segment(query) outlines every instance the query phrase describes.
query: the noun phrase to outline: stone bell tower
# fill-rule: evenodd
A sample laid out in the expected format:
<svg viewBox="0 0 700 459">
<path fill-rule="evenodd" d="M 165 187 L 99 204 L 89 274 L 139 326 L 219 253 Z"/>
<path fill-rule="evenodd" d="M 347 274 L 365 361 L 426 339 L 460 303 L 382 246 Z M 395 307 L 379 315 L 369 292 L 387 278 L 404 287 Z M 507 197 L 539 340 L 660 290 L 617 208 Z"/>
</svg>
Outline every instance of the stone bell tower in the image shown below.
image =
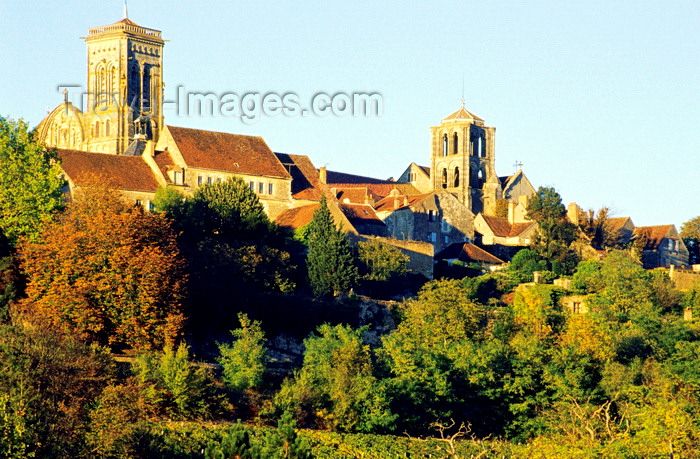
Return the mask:
<svg viewBox="0 0 700 459">
<path fill-rule="evenodd" d="M 90 137 L 88 151 L 121 154 L 130 144 L 136 133 L 134 121 L 138 119 L 145 123 L 144 131 L 147 138 L 157 141 L 163 122 L 162 102 L 163 98 L 163 41 L 160 31 L 141 27 L 126 17 L 126 10 L 124 19 L 107 26 L 90 28 L 85 39 L 87 47 L 87 103 L 84 114 L 87 132 Z"/>
<path fill-rule="evenodd" d="M 440 125 L 431 127 L 431 182 L 434 190 L 445 189 L 453 194 L 469 209 L 475 214 L 482 212 L 488 214 L 494 214 L 496 201 L 500 193 L 500 184 L 495 169 L 495 128 L 485 126 L 484 120 L 466 110 L 463 101 L 461 108 L 441 121 Z"/>
</svg>

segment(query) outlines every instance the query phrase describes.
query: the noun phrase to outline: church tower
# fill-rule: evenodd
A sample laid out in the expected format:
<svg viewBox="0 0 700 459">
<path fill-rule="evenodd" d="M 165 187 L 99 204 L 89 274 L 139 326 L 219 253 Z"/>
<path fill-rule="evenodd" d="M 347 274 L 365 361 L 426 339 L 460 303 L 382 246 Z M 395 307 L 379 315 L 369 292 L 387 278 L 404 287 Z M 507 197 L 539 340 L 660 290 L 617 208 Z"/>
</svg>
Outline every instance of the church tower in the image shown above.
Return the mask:
<svg viewBox="0 0 700 459">
<path fill-rule="evenodd" d="M 466 110 L 463 101 L 461 108 L 441 121 L 440 125 L 431 127 L 431 182 L 434 190 L 444 189 L 452 193 L 469 209 L 475 214 L 482 212 L 488 214 L 494 214 L 496 201 L 500 194 L 500 184 L 495 169 L 495 156 L 494 152 L 495 128 L 485 126 L 484 120 Z"/>
<path fill-rule="evenodd" d="M 157 140 L 163 125 L 162 101 L 163 97 L 163 41 L 160 31 L 139 26 L 128 18 L 125 10 L 124 19 L 107 26 L 90 28 L 85 38 L 87 49 L 87 93 L 82 102 L 86 104 L 81 110 L 68 101 L 68 95 L 64 95 L 64 103 L 55 108 L 38 126 L 40 138 L 47 146 L 99 153 L 123 154 L 133 140 Z"/>
<path fill-rule="evenodd" d="M 126 17 L 114 24 L 90 29 L 85 39 L 87 47 L 87 69 L 88 73 L 86 118 L 90 123 L 89 129 L 91 133 L 90 151 L 122 154 L 136 135 L 157 141 L 158 134 L 163 125 L 162 102 L 163 98 L 162 57 L 164 41 L 160 31 L 141 27 Z"/>
</svg>

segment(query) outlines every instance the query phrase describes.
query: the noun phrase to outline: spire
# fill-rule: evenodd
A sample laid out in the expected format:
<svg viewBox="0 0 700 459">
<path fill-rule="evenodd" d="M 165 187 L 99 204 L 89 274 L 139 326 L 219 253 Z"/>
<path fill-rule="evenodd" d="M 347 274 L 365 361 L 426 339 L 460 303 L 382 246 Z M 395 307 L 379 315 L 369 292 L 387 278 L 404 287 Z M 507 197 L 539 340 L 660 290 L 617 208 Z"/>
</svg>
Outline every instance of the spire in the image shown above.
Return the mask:
<svg viewBox="0 0 700 459">
<path fill-rule="evenodd" d="M 124 0 L 124 19 L 128 19 L 128 15 L 127 0 Z"/>
</svg>

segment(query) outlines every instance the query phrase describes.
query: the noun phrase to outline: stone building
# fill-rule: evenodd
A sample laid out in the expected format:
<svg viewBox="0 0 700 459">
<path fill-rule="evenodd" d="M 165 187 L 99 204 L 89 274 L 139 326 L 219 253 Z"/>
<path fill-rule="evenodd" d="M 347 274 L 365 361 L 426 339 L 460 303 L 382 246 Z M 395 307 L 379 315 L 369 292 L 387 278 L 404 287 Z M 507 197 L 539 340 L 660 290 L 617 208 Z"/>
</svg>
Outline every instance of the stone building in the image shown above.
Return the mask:
<svg viewBox="0 0 700 459">
<path fill-rule="evenodd" d="M 634 239 L 643 243 L 642 254 L 642 260 L 645 269 L 651 269 L 659 267 L 668 267 L 672 265 L 679 267 L 689 267 L 689 252 L 683 240 L 679 235 L 674 224 L 669 225 L 664 225 L 640 227 L 635 228 L 634 233 Z"/>
<path fill-rule="evenodd" d="M 425 194 L 409 196 L 400 194 L 396 189 L 391 195 L 376 203 L 375 208 L 377 215 L 386 225 L 389 237 L 399 239 L 429 242 L 433 244 L 437 253 L 453 243 L 470 241 L 474 239 L 473 215 L 454 195 L 444 190 L 440 190 Z"/>
<path fill-rule="evenodd" d="M 68 101 L 67 92 L 63 103 L 54 109 L 38 126 L 39 139 L 49 146 L 53 147 L 92 152 L 120 154 L 126 150 L 133 140 L 141 135 L 156 141 L 163 126 L 163 40 L 160 31 L 142 27 L 125 17 L 114 24 L 89 29 L 85 39 L 87 47 L 87 92 L 85 112 Z"/>
</svg>

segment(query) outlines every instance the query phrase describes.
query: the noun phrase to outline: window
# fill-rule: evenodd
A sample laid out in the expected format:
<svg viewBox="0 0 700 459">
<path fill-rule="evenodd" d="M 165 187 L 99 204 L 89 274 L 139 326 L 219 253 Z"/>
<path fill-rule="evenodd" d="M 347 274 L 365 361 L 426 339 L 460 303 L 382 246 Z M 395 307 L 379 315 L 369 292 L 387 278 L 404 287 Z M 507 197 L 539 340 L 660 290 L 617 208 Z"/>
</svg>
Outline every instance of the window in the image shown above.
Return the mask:
<svg viewBox="0 0 700 459">
<path fill-rule="evenodd" d="M 448 232 L 450 228 L 449 229 L 449 224 L 446 218 L 441 221 L 441 231 L 444 232 Z"/>
<path fill-rule="evenodd" d="M 680 251 L 680 240 L 676 240 L 675 243 L 675 251 L 678 252 Z"/>
<path fill-rule="evenodd" d="M 430 242 L 435 243 L 437 239 L 437 236 L 435 232 L 429 232 L 428 235 L 428 242 Z"/>
<path fill-rule="evenodd" d="M 203 177 L 199 175 L 198 174 L 197 181 L 198 186 L 201 186 L 203 183 Z"/>
<path fill-rule="evenodd" d="M 454 187 L 459 187 L 460 178 L 460 174 L 459 167 L 455 167 L 454 176 Z"/>
<path fill-rule="evenodd" d="M 207 177 L 207 184 L 212 184 L 213 182 L 213 181 L 212 177 Z"/>
<path fill-rule="evenodd" d="M 264 184 L 263 182 L 259 182 L 258 187 L 258 192 L 259 194 L 263 194 L 264 190 Z"/>
<path fill-rule="evenodd" d="M 449 240 L 448 236 L 444 236 L 444 245 L 448 245 L 449 241 Z"/>
<path fill-rule="evenodd" d="M 177 185 L 183 185 L 184 183 L 184 170 L 180 170 L 182 171 L 174 171 L 174 184 Z"/>
<path fill-rule="evenodd" d="M 447 188 L 447 169 L 445 168 L 443 168 L 442 173 L 442 186 L 443 188 Z"/>
<path fill-rule="evenodd" d="M 271 195 L 273 194 L 273 183 L 269 183 L 268 186 L 268 194 Z"/>
<path fill-rule="evenodd" d="M 447 134 L 444 134 L 443 137 L 443 156 L 447 156 L 448 154 L 448 138 Z"/>
<path fill-rule="evenodd" d="M 581 313 L 581 302 L 573 302 L 572 305 L 573 313 L 577 314 L 580 313 Z"/>
<path fill-rule="evenodd" d="M 109 136 L 110 134 L 110 123 L 108 119 L 106 122 L 105 120 L 105 136 Z"/>
<path fill-rule="evenodd" d="M 216 178 L 216 183 L 219 183 L 223 180 L 219 177 Z"/>
<path fill-rule="evenodd" d="M 433 222 L 436 221 L 436 214 L 434 210 L 428 210 L 428 220 L 429 222 Z"/>
<path fill-rule="evenodd" d="M 135 202 L 137 206 L 142 206 L 142 201 L 139 199 L 138 198 Z"/>
<path fill-rule="evenodd" d="M 251 182 L 250 180 L 249 185 L 250 190 L 254 192 L 255 190 L 255 184 L 252 180 Z"/>
<path fill-rule="evenodd" d="M 455 132 L 453 136 L 453 154 L 458 154 L 458 134 Z"/>
<path fill-rule="evenodd" d="M 149 212 L 153 212 L 154 210 L 154 205 L 152 201 L 148 200 L 147 203 L 147 208 Z"/>
</svg>

